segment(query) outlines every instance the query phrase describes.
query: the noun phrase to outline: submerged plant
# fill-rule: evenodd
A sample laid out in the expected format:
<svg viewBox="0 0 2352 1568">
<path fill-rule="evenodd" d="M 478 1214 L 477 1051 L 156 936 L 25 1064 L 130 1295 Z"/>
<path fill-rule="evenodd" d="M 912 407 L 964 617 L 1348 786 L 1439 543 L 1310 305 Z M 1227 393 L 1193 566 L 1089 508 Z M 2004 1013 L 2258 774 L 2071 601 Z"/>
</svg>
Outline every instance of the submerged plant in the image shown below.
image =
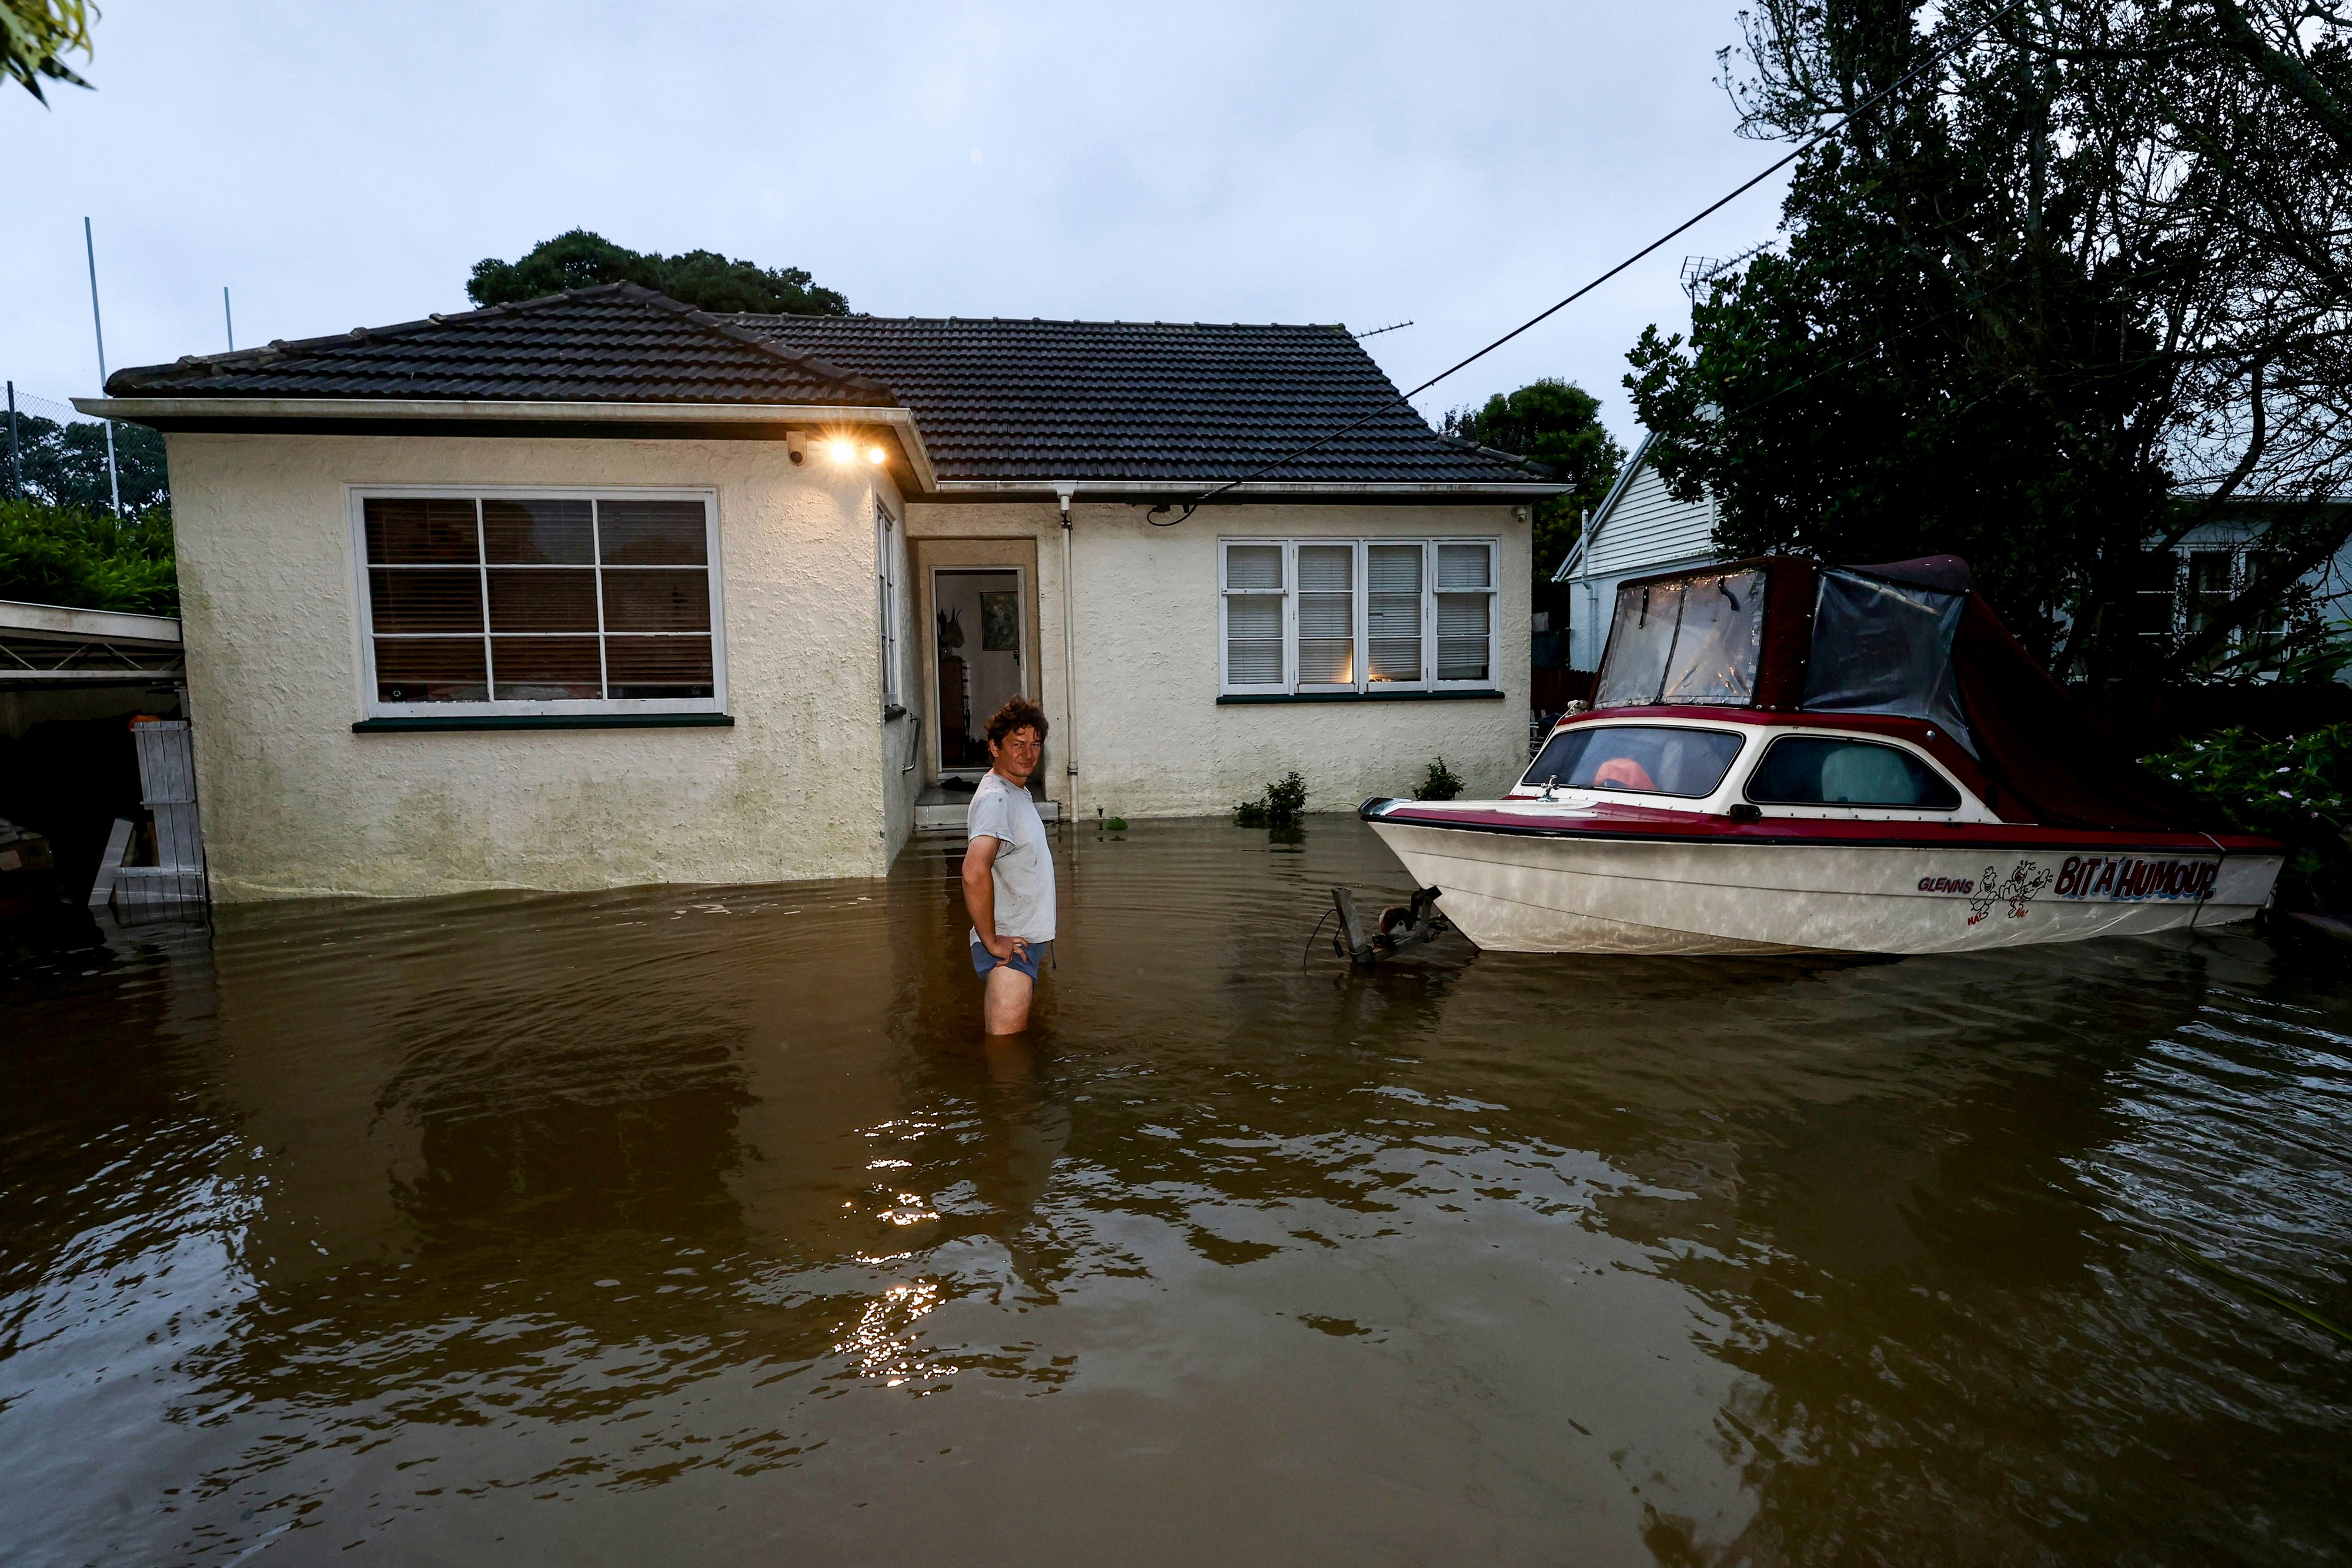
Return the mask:
<svg viewBox="0 0 2352 1568">
<path fill-rule="evenodd" d="M 1440 756 L 1432 760 L 1423 781 L 1413 790 L 1413 799 L 1421 800 L 1449 800 L 1459 797 L 1465 786 L 1464 781 L 1448 768 Z"/>
<path fill-rule="evenodd" d="M 1267 785 L 1259 800 L 1243 802 L 1235 808 L 1234 820 L 1237 826 L 1280 829 L 1296 827 L 1304 812 L 1307 789 L 1300 774 L 1294 769 L 1280 779 Z"/>
</svg>

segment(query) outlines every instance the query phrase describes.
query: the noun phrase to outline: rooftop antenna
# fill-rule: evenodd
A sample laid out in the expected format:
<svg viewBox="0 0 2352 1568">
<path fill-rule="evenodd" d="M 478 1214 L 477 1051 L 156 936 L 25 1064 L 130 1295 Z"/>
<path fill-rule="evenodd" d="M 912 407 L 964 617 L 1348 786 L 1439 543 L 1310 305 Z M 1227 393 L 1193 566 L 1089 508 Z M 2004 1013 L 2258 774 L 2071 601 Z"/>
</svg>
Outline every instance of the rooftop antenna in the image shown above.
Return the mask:
<svg viewBox="0 0 2352 1568">
<path fill-rule="evenodd" d="M 102 395 L 107 376 L 94 256 L 94 243 L 89 217 L 85 215 L 85 237 L 93 308 L 93 321 L 100 376 L 100 392 Z M 111 503 L 113 514 L 119 517 L 121 513 L 119 479 L 111 420 L 104 422 Z"/>
<path fill-rule="evenodd" d="M 1706 285 L 1770 248 L 1773 242 L 1767 240 L 1732 256 L 1725 258 L 1686 255 L 1681 267 L 1680 279 L 1685 291 L 1695 302 L 1698 293 Z"/>
<path fill-rule="evenodd" d="M 1412 326 L 1414 322 L 1411 319 L 1377 329 L 1355 334 L 1359 340 Z"/>
<path fill-rule="evenodd" d="M 229 287 L 224 286 L 223 296 L 225 324 L 228 351 L 235 352 L 234 337 L 233 316 L 231 309 Z"/>
</svg>

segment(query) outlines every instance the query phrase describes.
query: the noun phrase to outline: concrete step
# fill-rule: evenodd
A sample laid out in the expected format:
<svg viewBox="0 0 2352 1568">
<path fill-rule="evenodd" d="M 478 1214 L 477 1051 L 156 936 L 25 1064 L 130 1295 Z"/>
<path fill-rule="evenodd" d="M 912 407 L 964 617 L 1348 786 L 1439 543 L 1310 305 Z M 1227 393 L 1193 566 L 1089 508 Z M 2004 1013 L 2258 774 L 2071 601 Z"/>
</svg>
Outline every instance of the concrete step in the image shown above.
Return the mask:
<svg viewBox="0 0 2352 1568">
<path fill-rule="evenodd" d="M 967 828 L 969 796 L 951 803 L 918 805 L 915 809 L 914 831 L 919 834 L 940 833 L 961 833 Z M 1035 802 L 1041 818 L 1046 823 L 1057 822 L 1059 819 L 1059 802 L 1048 800 Z"/>
</svg>

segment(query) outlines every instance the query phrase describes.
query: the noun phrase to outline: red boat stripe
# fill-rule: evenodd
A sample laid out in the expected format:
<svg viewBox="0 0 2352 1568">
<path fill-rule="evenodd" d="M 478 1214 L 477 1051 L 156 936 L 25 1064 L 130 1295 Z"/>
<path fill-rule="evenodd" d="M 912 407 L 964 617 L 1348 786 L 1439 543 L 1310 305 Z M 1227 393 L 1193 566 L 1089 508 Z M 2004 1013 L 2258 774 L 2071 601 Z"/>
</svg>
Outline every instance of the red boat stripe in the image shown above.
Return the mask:
<svg viewBox="0 0 2352 1568">
<path fill-rule="evenodd" d="M 2048 853 L 2078 851 L 2103 855 L 2138 853 L 2169 856 L 2232 853 L 2282 854 L 2284 847 L 2271 840 L 2244 836 L 2115 834 L 2009 823 L 1903 824 L 1911 831 L 1895 837 L 1885 821 L 1809 820 L 1802 831 L 1790 831 L 1780 821 L 1748 825 L 1712 816 L 1639 827 L 1570 826 L 1533 822 L 1521 816 L 1498 812 L 1379 811 L 1368 801 L 1365 821 L 1499 835 L 1664 842 L 1717 842 L 1777 846 L 1895 848 L 1930 851 L 2032 851 Z"/>
</svg>

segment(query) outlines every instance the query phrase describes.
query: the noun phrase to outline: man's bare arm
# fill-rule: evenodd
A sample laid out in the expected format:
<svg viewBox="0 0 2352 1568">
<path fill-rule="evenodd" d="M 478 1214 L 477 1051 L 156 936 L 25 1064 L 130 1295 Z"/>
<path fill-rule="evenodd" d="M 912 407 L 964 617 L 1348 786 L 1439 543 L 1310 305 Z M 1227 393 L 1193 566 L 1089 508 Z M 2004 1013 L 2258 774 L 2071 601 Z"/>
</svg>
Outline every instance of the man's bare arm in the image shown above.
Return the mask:
<svg viewBox="0 0 2352 1568">
<path fill-rule="evenodd" d="M 971 839 L 961 872 L 967 910 L 983 946 L 993 957 L 1011 958 L 1024 943 L 997 935 L 994 925 L 992 863 L 1003 844 L 1001 840 L 986 834 Z"/>
</svg>

